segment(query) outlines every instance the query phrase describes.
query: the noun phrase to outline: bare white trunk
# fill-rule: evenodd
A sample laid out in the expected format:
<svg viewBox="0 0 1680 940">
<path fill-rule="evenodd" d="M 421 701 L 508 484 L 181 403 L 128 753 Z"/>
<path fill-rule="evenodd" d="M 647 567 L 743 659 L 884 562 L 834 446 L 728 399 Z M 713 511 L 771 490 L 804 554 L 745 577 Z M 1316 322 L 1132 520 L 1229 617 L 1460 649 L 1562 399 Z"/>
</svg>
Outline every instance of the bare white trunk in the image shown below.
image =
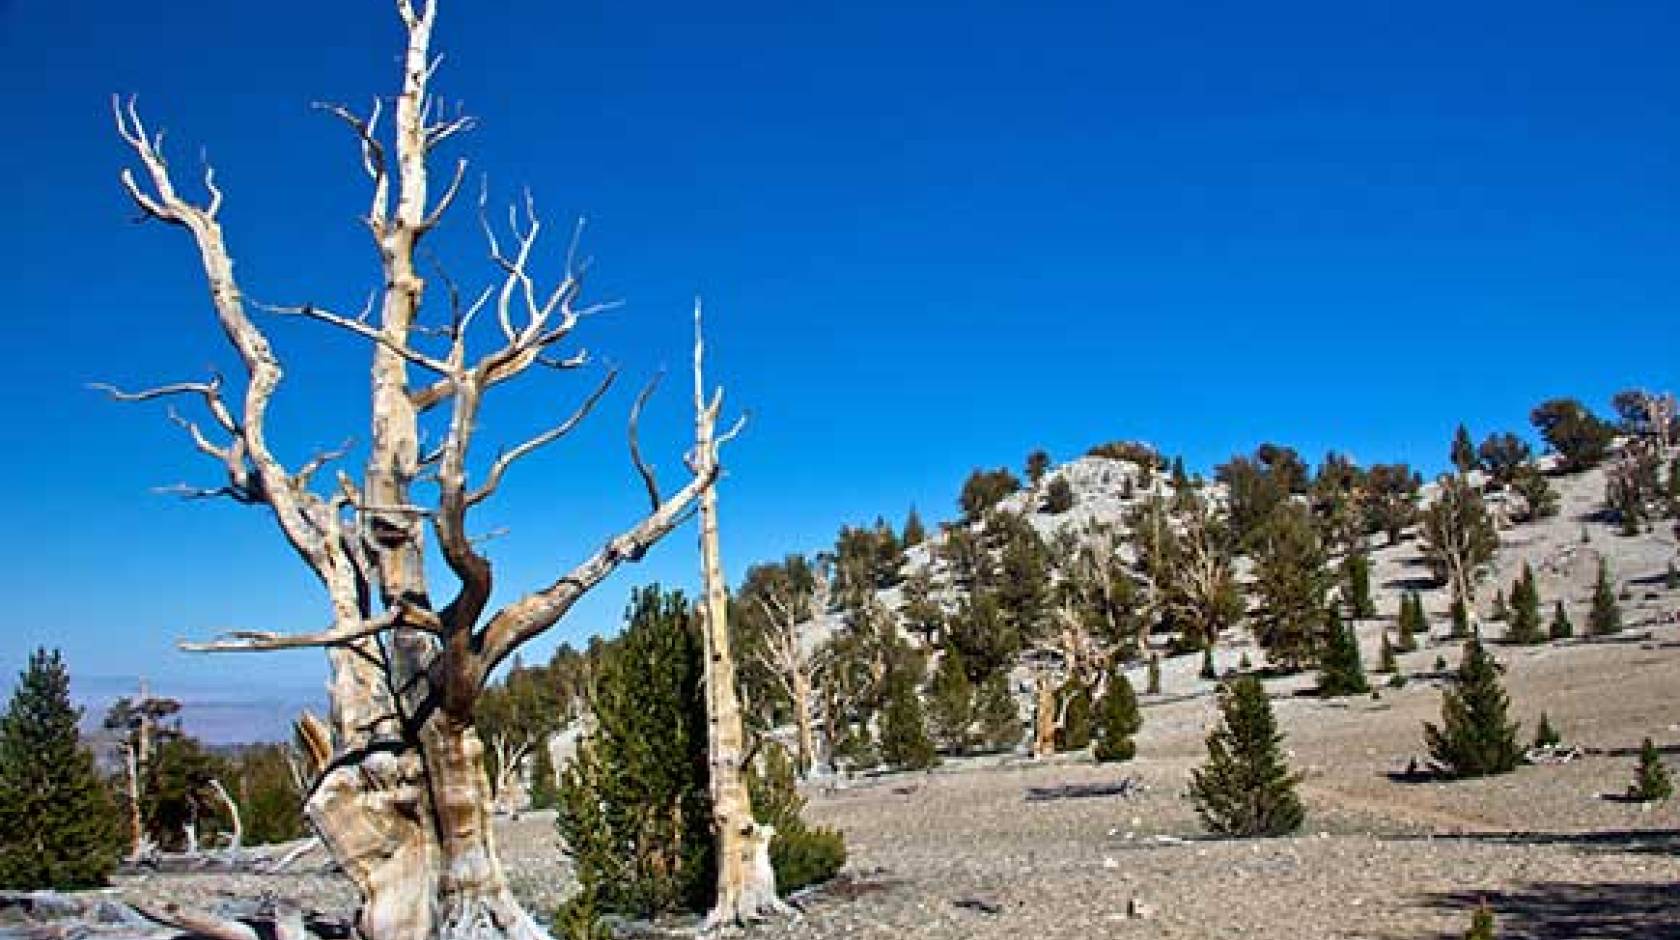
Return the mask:
<svg viewBox="0 0 1680 940">
<path fill-rule="evenodd" d="M 699 516 L 703 598 L 701 608 L 704 644 L 710 786 L 714 832 L 717 844 L 717 893 L 714 906 L 703 922 L 702 932 L 749 923 L 770 915 L 792 914 L 779 898 L 768 853 L 774 829 L 755 822 L 744 776 L 745 744 L 727 616 L 728 596 L 722 568 L 715 483 L 699 494 Z M 695 389 L 696 425 L 695 468 L 698 475 L 713 476 L 716 463 L 715 421 L 721 406 L 721 394 L 707 399 L 701 367 L 703 348 L 699 339 L 700 311 L 696 304 Z"/>
</svg>

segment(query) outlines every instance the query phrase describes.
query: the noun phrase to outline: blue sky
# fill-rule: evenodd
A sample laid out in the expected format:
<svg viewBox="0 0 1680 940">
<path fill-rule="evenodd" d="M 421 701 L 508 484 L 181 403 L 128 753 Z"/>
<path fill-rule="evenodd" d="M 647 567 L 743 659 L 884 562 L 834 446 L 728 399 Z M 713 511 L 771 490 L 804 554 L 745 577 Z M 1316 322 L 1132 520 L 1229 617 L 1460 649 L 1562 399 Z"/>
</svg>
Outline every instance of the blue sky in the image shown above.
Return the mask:
<svg viewBox="0 0 1680 940">
<path fill-rule="evenodd" d="M 1265 439 L 1438 468 L 1452 426 L 1521 430 L 1534 401 L 1567 393 L 1601 406 L 1618 387 L 1676 385 L 1675 303 L 1680 299 L 1680 9 L 1671 3 L 877 4 L 444 2 L 437 45 L 447 56 L 437 87 L 483 121 L 459 146 L 502 198 L 530 186 L 554 229 L 587 214 L 595 298 L 622 297 L 629 306 L 586 325 L 580 342 L 624 368 L 628 380 L 583 431 L 515 471 L 479 529 L 511 528 L 493 547 L 506 590 L 551 578 L 639 511 L 638 486 L 623 453 L 623 420 L 636 379 L 686 360 L 690 298 L 707 298 L 714 374 L 754 419 L 727 459 L 725 552 L 731 567 L 829 543 L 837 526 L 916 506 L 943 518 L 971 466 L 1018 463 L 1036 445 L 1066 458 L 1105 438 L 1148 438 L 1200 469 Z M 362 104 L 393 89 L 399 25 L 385 1 L 125 4 L 0 0 L 0 96 L 9 130 L 0 160 L 8 222 L 0 231 L 8 319 L 0 484 L 13 498 L 0 556 L 10 615 L 0 669 L 11 674 L 36 643 L 58 644 L 90 688 L 138 674 L 232 700 L 309 695 L 325 674 L 315 653 L 210 660 L 172 652 L 173 639 L 223 628 L 294 629 L 322 626 L 322 600 L 258 511 L 154 497 L 151 485 L 216 479 L 156 409 L 113 406 L 82 388 L 89 380 L 141 385 L 230 366 L 182 232 L 134 224 L 114 177 L 126 157 L 109 124 L 108 95 L 134 91 L 184 176 L 208 153 L 228 194 L 224 218 L 246 291 L 261 300 L 359 307 L 377 272 L 358 216 L 367 196 L 344 130 L 307 108 L 315 99 Z M 289 373 L 274 409 L 277 443 L 291 459 L 363 431 L 366 391 L 357 341 L 297 323 L 270 324 Z M 614 627 L 630 586 L 644 580 L 692 583 L 693 533 L 686 531 L 607 585 L 529 655 Z M 491 402 L 482 441 L 516 440 L 572 407 L 586 379 L 550 376 Z M 682 382 L 671 382 L 644 434 L 672 484 L 688 429 Z M 457 279 L 480 284 L 489 275 L 470 215 L 459 212 L 435 245 Z"/>
</svg>

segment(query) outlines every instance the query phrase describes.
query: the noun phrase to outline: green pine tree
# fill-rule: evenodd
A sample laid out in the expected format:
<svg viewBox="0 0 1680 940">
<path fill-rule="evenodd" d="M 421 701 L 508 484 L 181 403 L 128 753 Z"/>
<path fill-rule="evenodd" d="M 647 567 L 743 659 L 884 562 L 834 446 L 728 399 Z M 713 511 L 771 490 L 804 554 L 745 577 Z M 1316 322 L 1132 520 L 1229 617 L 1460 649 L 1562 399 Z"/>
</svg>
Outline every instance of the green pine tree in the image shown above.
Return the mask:
<svg viewBox="0 0 1680 940">
<path fill-rule="evenodd" d="M 1512 605 L 1507 635 L 1508 642 L 1520 644 L 1533 644 L 1541 642 L 1546 638 L 1542 628 L 1538 587 L 1531 567 L 1525 562 L 1521 573 L 1511 592 Z"/>
<path fill-rule="evenodd" d="M 1065 477 L 1059 475 L 1051 481 L 1046 490 L 1044 511 L 1049 514 L 1060 514 L 1071 510 L 1075 503 L 1075 495 L 1071 485 Z"/>
<path fill-rule="evenodd" d="M 1673 795 L 1673 785 L 1671 776 L 1651 738 L 1647 737 L 1642 742 L 1634 783 L 1629 787 L 1629 795 L 1638 800 L 1646 802 L 1665 801 Z"/>
<path fill-rule="evenodd" d="M 763 750 L 762 771 L 748 775 L 747 784 L 755 821 L 774 828 L 769 854 L 780 894 L 787 894 L 805 886 L 830 880 L 844 864 L 846 852 L 843 834 L 834 829 L 808 826 L 802 817 L 807 798 L 799 793 L 793 758 L 781 744 L 771 743 Z"/>
<path fill-rule="evenodd" d="M 556 825 L 573 862 L 585 907 L 638 916 L 709 908 L 715 891 L 715 847 L 712 839 L 701 636 L 691 606 L 682 594 L 650 586 L 634 593 L 625 630 L 600 663 L 592 704 L 598 727 L 563 773 Z"/>
<path fill-rule="evenodd" d="M 1203 654 L 1198 674 L 1201 679 L 1209 681 L 1217 681 L 1218 675 L 1212 645 L 1203 646 Z"/>
<path fill-rule="evenodd" d="M 1463 659 L 1457 674 L 1454 688 L 1443 693 L 1442 725 L 1425 723 L 1425 739 L 1434 761 L 1445 771 L 1457 777 L 1477 777 L 1509 772 L 1517 767 L 1521 759 L 1521 749 L 1517 743 L 1518 724 L 1508 719 L 1509 701 L 1500 679 L 1497 664 L 1477 639 L 1465 642 Z"/>
<path fill-rule="evenodd" d="M 1057 751 L 1079 751 L 1089 746 L 1092 738 L 1092 702 L 1089 688 L 1075 677 L 1070 676 L 1058 692 L 1058 701 L 1062 716 L 1062 722 L 1056 733 Z"/>
<path fill-rule="evenodd" d="M 1589 628 L 1591 635 L 1601 636 L 1619 633 L 1622 628 L 1622 615 L 1614 590 L 1607 560 L 1601 559 L 1589 614 Z"/>
<path fill-rule="evenodd" d="M 1559 733 L 1550 722 L 1548 714 L 1542 710 L 1539 720 L 1533 747 L 1540 748 L 1560 745 L 1562 739 Z"/>
<path fill-rule="evenodd" d="M 1455 639 L 1464 639 L 1469 637 L 1469 620 L 1467 608 L 1463 601 L 1455 597 L 1451 603 L 1450 612 L 1451 623 L 1450 638 Z"/>
<path fill-rule="evenodd" d="M 1356 552 L 1347 556 L 1343 563 L 1343 576 L 1349 610 L 1349 616 L 1355 619 L 1366 619 L 1376 616 L 1376 608 L 1371 592 L 1370 578 L 1371 574 L 1370 558 L 1361 552 Z"/>
<path fill-rule="evenodd" d="M 121 850 L 120 822 L 114 804 L 97 773 L 91 754 L 81 746 L 77 729 L 81 711 L 71 705 L 68 673 L 58 652 L 42 648 L 32 654 L 4 715 L 0 717 L 0 888 L 18 890 L 87 888 L 102 885 L 115 866 Z"/>
<path fill-rule="evenodd" d="M 910 509 L 903 527 L 901 542 L 902 546 L 907 549 L 911 547 L 922 543 L 926 538 L 926 532 L 925 527 L 916 509 L 913 505 Z"/>
<path fill-rule="evenodd" d="M 889 693 L 882 715 L 880 748 L 883 761 L 892 767 L 903 770 L 921 770 L 933 767 L 939 763 L 934 743 L 928 735 L 922 704 L 909 675 L 897 675 L 888 678 Z"/>
<path fill-rule="evenodd" d="M 1672 560 L 1667 563 L 1664 582 L 1665 589 L 1670 590 L 1680 589 L 1680 569 L 1678 569 Z"/>
<path fill-rule="evenodd" d="M 1295 788 L 1300 778 L 1290 772 L 1282 752 L 1282 737 L 1259 679 L 1243 676 L 1222 690 L 1220 702 L 1222 722 L 1207 738 L 1208 761 L 1193 772 L 1189 792 L 1199 817 L 1211 832 L 1236 836 L 1277 836 L 1298 830 L 1305 816 Z"/>
<path fill-rule="evenodd" d="M 1402 595 L 1397 628 L 1396 647 L 1398 652 L 1411 652 L 1418 648 L 1418 635 L 1427 635 L 1428 628 L 1420 595 L 1415 590 Z"/>
<path fill-rule="evenodd" d="M 975 705 L 974 688 L 968 677 L 961 655 L 954 649 L 946 652 L 941 658 L 930 685 L 927 706 L 929 725 L 935 741 L 948 752 L 962 754 L 970 744 L 970 729 L 975 719 Z"/>
<path fill-rule="evenodd" d="M 1146 694 L 1161 694 L 1161 669 L 1159 655 L 1155 653 L 1151 653 L 1148 663 L 1146 678 Z"/>
<path fill-rule="evenodd" d="M 1020 718 L 1018 705 L 1010 692 L 1006 673 L 1000 670 L 986 677 L 980 685 L 976 698 L 976 709 L 981 739 L 988 748 L 994 750 L 1012 749 L 1020 743 L 1024 728 Z"/>
<path fill-rule="evenodd" d="M 530 793 L 531 805 L 533 809 L 552 809 L 559 805 L 559 787 L 547 739 L 540 739 L 533 744 L 530 771 L 531 778 Z"/>
<path fill-rule="evenodd" d="M 1503 590 L 1497 590 L 1493 602 L 1492 608 L 1489 619 L 1496 621 L 1505 621 L 1509 618 L 1510 613 Z"/>
<path fill-rule="evenodd" d="M 1478 467 L 1480 462 L 1468 429 L 1461 423 L 1455 431 L 1450 450 L 1450 458 L 1451 462 L 1460 474 L 1465 474 Z"/>
<path fill-rule="evenodd" d="M 1569 617 L 1563 601 L 1560 599 L 1555 602 L 1554 613 L 1549 629 L 1549 638 L 1555 640 L 1572 638 L 1574 634 L 1574 627 Z"/>
<path fill-rule="evenodd" d="M 1365 677 L 1357 637 L 1351 625 L 1344 623 L 1337 612 L 1331 611 L 1328 631 L 1329 639 L 1320 660 L 1318 692 L 1323 697 L 1333 697 L 1366 693 L 1370 689 Z"/>
<path fill-rule="evenodd" d="M 1097 740 L 1094 755 L 1098 762 L 1125 761 L 1135 756 L 1136 748 L 1133 738 L 1142 727 L 1142 715 L 1135 692 L 1124 670 L 1117 665 L 1112 671 L 1105 692 L 1098 705 Z"/>
<path fill-rule="evenodd" d="M 1394 646 L 1390 641 L 1386 629 L 1381 636 L 1379 667 L 1375 670 L 1379 673 L 1390 674 L 1396 673 L 1398 669 Z"/>
<path fill-rule="evenodd" d="M 1473 910 L 1471 926 L 1464 936 L 1466 940 L 1497 940 L 1496 925 L 1494 914 L 1491 908 L 1485 902 L 1480 904 Z"/>
</svg>

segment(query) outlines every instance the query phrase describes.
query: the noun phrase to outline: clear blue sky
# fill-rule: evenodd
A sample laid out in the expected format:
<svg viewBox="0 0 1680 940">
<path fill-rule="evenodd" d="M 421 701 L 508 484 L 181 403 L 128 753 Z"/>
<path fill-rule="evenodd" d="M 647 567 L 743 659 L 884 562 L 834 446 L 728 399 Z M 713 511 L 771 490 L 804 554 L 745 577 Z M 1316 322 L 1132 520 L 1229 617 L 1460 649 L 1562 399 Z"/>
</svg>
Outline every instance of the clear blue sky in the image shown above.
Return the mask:
<svg viewBox="0 0 1680 940">
<path fill-rule="evenodd" d="M 629 307 L 586 326 L 581 341 L 625 367 L 629 381 L 583 432 L 514 472 L 479 528 L 512 527 L 493 547 L 505 588 L 548 579 L 638 512 L 638 486 L 623 455 L 623 419 L 636 378 L 686 357 L 690 297 L 707 298 L 716 375 L 755 417 L 728 459 L 724 537 L 730 566 L 828 544 L 837 526 L 916 505 L 942 518 L 971 466 L 1018 463 L 1036 445 L 1064 458 L 1103 438 L 1148 438 L 1200 468 L 1264 439 L 1438 468 L 1452 426 L 1521 429 L 1535 400 L 1570 393 L 1600 406 L 1624 385 L 1675 386 L 1680 265 L 1680 8 L 1672 3 L 696 4 L 444 0 L 437 44 L 448 56 L 437 87 L 484 122 L 462 145 L 501 196 L 529 184 L 555 229 L 587 213 L 597 297 L 624 297 Z M 399 25 L 384 0 L 130 4 L 0 0 L 0 97 L 8 133 L 1 155 L 7 380 L 0 484 L 11 499 L 0 555 L 8 612 L 0 669 L 11 674 L 35 643 L 59 644 L 89 686 L 142 672 L 190 688 L 315 689 L 325 671 L 318 653 L 209 660 L 172 652 L 172 639 L 228 627 L 295 629 L 323 625 L 321 599 L 258 511 L 151 496 L 151 485 L 216 479 L 156 409 L 110 405 L 81 386 L 102 379 L 136 386 L 229 366 L 183 232 L 134 224 L 114 178 L 126 156 L 110 126 L 107 95 L 135 91 L 184 176 L 207 151 L 229 196 L 224 216 L 246 290 L 258 299 L 358 308 L 377 272 L 362 228 L 365 188 L 344 129 L 308 109 L 314 99 L 364 103 L 393 89 Z M 292 460 L 361 430 L 366 393 L 357 342 L 301 324 L 271 325 L 290 372 L 275 408 L 279 445 Z M 686 531 L 600 592 L 530 654 L 613 627 L 629 587 L 645 579 L 692 583 L 693 534 Z M 551 376 L 492 402 L 482 441 L 516 440 L 584 394 L 584 379 Z M 673 484 L 688 413 L 676 381 L 645 434 Z M 467 213 L 436 244 L 458 279 L 477 284 L 489 275 Z"/>
</svg>

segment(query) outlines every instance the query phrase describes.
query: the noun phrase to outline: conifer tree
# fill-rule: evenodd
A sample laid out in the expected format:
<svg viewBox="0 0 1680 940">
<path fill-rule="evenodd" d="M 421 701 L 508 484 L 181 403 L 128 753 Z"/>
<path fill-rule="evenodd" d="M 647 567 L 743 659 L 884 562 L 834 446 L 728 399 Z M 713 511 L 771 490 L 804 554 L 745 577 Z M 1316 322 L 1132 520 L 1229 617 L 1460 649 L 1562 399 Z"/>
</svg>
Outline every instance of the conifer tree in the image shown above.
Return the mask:
<svg viewBox="0 0 1680 940">
<path fill-rule="evenodd" d="M 1497 940 L 1495 917 L 1491 908 L 1484 901 L 1473 910 L 1470 928 L 1464 936 L 1465 940 Z"/>
<path fill-rule="evenodd" d="M 1555 602 L 1554 613 L 1549 629 L 1549 638 L 1553 640 L 1568 639 L 1574 636 L 1574 627 L 1569 617 L 1563 601 L 1560 599 Z"/>
<path fill-rule="evenodd" d="M 1161 694 L 1161 670 L 1159 654 L 1152 652 L 1149 658 L 1146 676 L 1146 693 L 1151 694 Z"/>
<path fill-rule="evenodd" d="M 950 753 L 962 754 L 967 748 L 970 738 L 970 729 L 975 717 L 974 689 L 969 679 L 960 654 L 954 650 L 948 650 L 941 658 L 930 685 L 927 707 L 930 729 L 937 743 Z"/>
<path fill-rule="evenodd" d="M 77 730 L 80 710 L 71 705 L 68 673 L 58 652 L 41 648 L 32 653 L 4 715 L 0 717 L 0 888 L 18 890 L 87 888 L 102 885 L 115 866 L 121 849 L 120 820 L 110 797 L 98 775 L 91 754 L 81 746 Z"/>
<path fill-rule="evenodd" d="M 1075 502 L 1075 496 L 1071 485 L 1064 476 L 1059 475 L 1046 487 L 1045 512 L 1053 515 L 1064 513 L 1072 509 Z"/>
<path fill-rule="evenodd" d="M 1454 639 L 1464 639 L 1470 636 L 1468 611 L 1467 607 L 1463 601 L 1455 597 L 1452 601 L 1450 609 L 1450 618 L 1451 622 L 1450 637 Z"/>
<path fill-rule="evenodd" d="M 1327 608 L 1326 593 L 1335 577 L 1326 565 L 1325 550 L 1304 507 L 1288 502 L 1277 505 L 1257 534 L 1253 589 L 1259 601 L 1253 617 L 1254 634 L 1272 661 L 1294 670 L 1315 660 L 1323 639 Z"/>
<path fill-rule="evenodd" d="M 1007 675 L 1000 669 L 988 675 L 980 684 L 977 696 L 976 709 L 980 735 L 985 745 L 994 750 L 1011 749 L 1020 743 L 1024 729 L 1014 697 L 1010 694 Z"/>
<path fill-rule="evenodd" d="M 531 781 L 529 790 L 531 807 L 535 809 L 552 809 L 559 805 L 559 786 L 547 739 L 540 739 L 533 743 L 530 769 Z"/>
<path fill-rule="evenodd" d="M 1496 590 L 1489 619 L 1496 621 L 1505 621 L 1509 619 L 1510 613 L 1503 590 Z"/>
<path fill-rule="evenodd" d="M 1457 777 L 1476 777 L 1505 773 L 1515 769 L 1521 760 L 1521 750 L 1517 743 L 1518 724 L 1508 719 L 1509 701 L 1499 677 L 1497 665 L 1477 638 L 1465 642 L 1463 658 L 1453 688 L 1443 694 L 1442 725 L 1425 723 L 1425 739 L 1433 759 L 1441 769 Z"/>
<path fill-rule="evenodd" d="M 1392 674 L 1397 672 L 1398 668 L 1394 647 L 1390 640 L 1386 630 L 1382 633 L 1381 640 L 1379 665 L 1376 672 L 1386 674 Z"/>
<path fill-rule="evenodd" d="M 1450 450 L 1450 461 L 1460 474 L 1466 474 L 1479 467 L 1479 462 L 1474 444 L 1466 426 L 1461 423 L 1455 431 Z"/>
<path fill-rule="evenodd" d="M 1545 637 L 1542 630 L 1539 595 L 1534 573 L 1525 561 L 1522 571 L 1511 592 L 1511 609 L 1507 637 L 1509 642 L 1520 644 L 1532 644 L 1542 642 Z"/>
<path fill-rule="evenodd" d="M 1402 595 L 1397 627 L 1396 647 L 1399 652 L 1410 652 L 1417 649 L 1418 644 L 1417 635 L 1427 635 L 1428 628 L 1420 595 L 1414 590 Z"/>
<path fill-rule="evenodd" d="M 1592 635 L 1601 636 L 1619 633 L 1622 628 L 1622 615 L 1614 590 L 1607 560 L 1601 559 L 1589 614 L 1589 630 Z"/>
<path fill-rule="evenodd" d="M 1534 741 L 1534 747 L 1538 748 L 1551 747 L 1561 744 L 1561 735 L 1550 722 L 1548 714 L 1542 710 L 1539 720 Z"/>
<path fill-rule="evenodd" d="M 1201 665 L 1198 672 L 1199 678 L 1209 681 L 1216 681 L 1218 677 L 1212 645 L 1203 646 Z"/>
<path fill-rule="evenodd" d="M 711 817 L 701 639 L 691 605 L 680 592 L 663 592 L 656 584 L 634 592 L 625 630 L 600 665 L 592 703 L 598 727 L 563 773 L 556 826 L 574 863 L 584 905 L 611 912 L 646 916 L 678 910 L 702 911 L 710 907 L 715 889 L 715 847 L 708 823 Z"/>
<path fill-rule="evenodd" d="M 1332 697 L 1365 693 L 1370 690 L 1364 674 L 1357 637 L 1351 626 L 1343 622 L 1337 612 L 1331 611 L 1328 642 L 1320 660 L 1320 671 L 1318 691 L 1321 696 Z"/>
<path fill-rule="evenodd" d="M 1673 795 L 1673 785 L 1671 776 L 1651 738 L 1645 737 L 1642 742 L 1634 782 L 1629 789 L 1629 797 L 1645 802 L 1665 801 Z"/>
<path fill-rule="evenodd" d="M 928 735 L 922 705 L 911 678 L 906 674 L 890 677 L 887 703 L 882 714 L 880 747 L 883 761 L 893 767 L 903 770 L 921 770 L 936 766 L 938 759 L 934 744 Z"/>
<path fill-rule="evenodd" d="M 1036 487 L 1042 480 L 1049 468 L 1051 463 L 1050 457 L 1046 451 L 1040 449 L 1032 452 L 1027 456 L 1024 468 L 1030 485 Z"/>
<path fill-rule="evenodd" d="M 1199 817 L 1211 832 L 1234 836 L 1277 836 L 1298 830 L 1305 816 L 1295 788 L 1300 778 L 1290 772 L 1282 752 L 1282 737 L 1259 679 L 1243 676 L 1220 691 L 1221 723 L 1207 738 L 1208 761 L 1193 772 L 1189 792 Z"/>
<path fill-rule="evenodd" d="M 1092 735 L 1092 702 L 1089 688 L 1076 677 L 1070 676 L 1061 689 L 1058 696 L 1062 713 L 1062 720 L 1057 732 L 1057 750 L 1062 751 L 1078 751 L 1090 746 Z"/>
<path fill-rule="evenodd" d="M 1678 569 L 1672 560 L 1668 562 L 1665 573 L 1664 585 L 1667 590 L 1673 590 L 1680 589 L 1680 569 Z"/>
<path fill-rule="evenodd" d="M 1376 608 L 1372 598 L 1370 581 L 1371 565 L 1369 557 L 1361 552 L 1356 552 L 1347 556 L 1343 563 L 1343 573 L 1344 583 L 1347 590 L 1347 602 L 1349 609 L 1349 616 L 1355 619 L 1364 619 L 1376 616 Z"/>
<path fill-rule="evenodd" d="M 1098 762 L 1125 761 L 1135 756 L 1136 746 L 1132 739 L 1142 727 L 1142 715 L 1135 692 L 1123 668 L 1116 665 L 1112 671 L 1105 691 L 1098 706 L 1097 739 L 1094 755 Z"/>
<path fill-rule="evenodd" d="M 907 549 L 911 547 L 922 543 L 926 538 L 926 532 L 925 527 L 915 507 L 911 506 L 903 528 L 903 533 L 900 541 L 903 547 Z"/>
</svg>

